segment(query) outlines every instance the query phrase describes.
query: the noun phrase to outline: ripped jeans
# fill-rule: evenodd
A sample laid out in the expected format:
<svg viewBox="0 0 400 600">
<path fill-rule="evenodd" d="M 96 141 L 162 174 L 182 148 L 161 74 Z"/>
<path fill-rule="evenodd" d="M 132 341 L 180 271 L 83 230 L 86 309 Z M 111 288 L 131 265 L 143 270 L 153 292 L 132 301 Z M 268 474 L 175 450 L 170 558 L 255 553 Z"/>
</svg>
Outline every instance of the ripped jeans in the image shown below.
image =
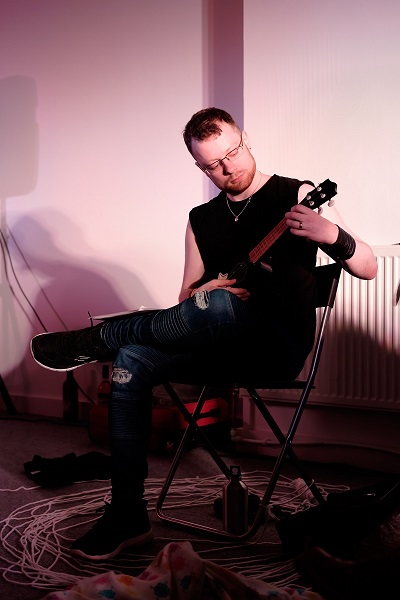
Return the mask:
<svg viewBox="0 0 400 600">
<path fill-rule="evenodd" d="M 306 357 L 300 354 L 291 335 L 274 315 L 267 315 L 267 322 L 263 321 L 259 313 L 255 313 L 250 302 L 241 300 L 227 290 L 217 289 L 210 292 L 199 292 L 175 306 L 148 314 L 137 314 L 104 323 L 101 328 L 101 337 L 108 347 L 116 352 L 113 367 L 111 396 L 109 406 L 110 449 L 112 460 L 112 503 L 121 514 L 132 512 L 132 505 L 143 503 L 144 483 L 148 473 L 147 453 L 151 434 L 152 416 L 152 389 L 164 381 L 179 381 L 180 377 L 198 372 L 199 381 L 229 373 L 226 377 L 234 377 L 249 364 L 264 375 L 268 371 L 276 377 L 296 377 L 301 369 Z M 175 380 L 174 374 L 179 374 Z"/>
<path fill-rule="evenodd" d="M 112 460 L 112 503 L 116 510 L 124 512 L 132 510 L 132 505 L 143 502 L 144 482 L 148 474 L 147 453 L 151 434 L 152 412 L 152 391 L 155 386 L 172 377 L 174 372 L 185 373 L 201 356 L 203 352 L 217 355 L 220 342 L 231 346 L 237 337 L 243 335 L 251 325 L 253 317 L 250 307 L 236 296 L 226 290 L 218 289 L 211 292 L 200 292 L 172 307 L 148 314 L 139 314 L 103 323 L 101 330 L 101 336 L 106 345 L 116 353 L 113 363 L 112 385 L 109 409 L 110 449 Z"/>
</svg>

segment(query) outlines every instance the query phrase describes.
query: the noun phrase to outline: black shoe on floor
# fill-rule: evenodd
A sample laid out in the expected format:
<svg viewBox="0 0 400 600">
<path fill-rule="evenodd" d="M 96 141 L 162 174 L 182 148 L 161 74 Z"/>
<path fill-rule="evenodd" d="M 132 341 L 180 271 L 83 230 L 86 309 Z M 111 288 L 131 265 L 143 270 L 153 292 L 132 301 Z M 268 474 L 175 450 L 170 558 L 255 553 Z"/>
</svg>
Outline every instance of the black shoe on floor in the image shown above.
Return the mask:
<svg viewBox="0 0 400 600">
<path fill-rule="evenodd" d="M 313 546 L 294 559 L 299 571 L 305 579 L 307 585 L 311 585 L 313 590 L 319 593 L 327 600 L 373 600 L 399 597 L 394 590 L 398 589 L 400 557 L 396 551 L 373 556 L 366 556 L 353 560 L 345 560 L 335 557 L 323 549 Z"/>
<path fill-rule="evenodd" d="M 45 333 L 35 336 L 31 341 L 31 353 L 36 362 L 45 368 L 56 371 L 68 371 L 92 362 L 111 360 L 113 353 L 104 343 L 101 338 L 100 333 L 101 324 L 94 326 L 79 330 L 54 333 Z"/>
<path fill-rule="evenodd" d="M 74 453 L 69 453 L 63 457 L 49 458 L 44 458 L 39 455 L 35 454 L 32 460 L 24 463 L 24 468 L 25 472 L 34 482 L 43 487 L 51 488 L 52 487 L 62 486 L 72 482 L 84 481 L 88 481 L 97 479 L 104 480 L 111 478 L 111 456 L 98 451 L 92 451 L 79 456 Z"/>
<path fill-rule="evenodd" d="M 86 559 L 97 561 L 114 558 L 126 548 L 136 546 L 140 546 L 152 541 L 154 536 L 145 506 L 136 507 L 132 506 L 132 512 L 128 518 L 122 519 L 120 515 L 115 515 L 111 506 L 107 506 L 103 515 L 88 532 L 74 542 L 71 547 L 71 554 Z"/>
</svg>

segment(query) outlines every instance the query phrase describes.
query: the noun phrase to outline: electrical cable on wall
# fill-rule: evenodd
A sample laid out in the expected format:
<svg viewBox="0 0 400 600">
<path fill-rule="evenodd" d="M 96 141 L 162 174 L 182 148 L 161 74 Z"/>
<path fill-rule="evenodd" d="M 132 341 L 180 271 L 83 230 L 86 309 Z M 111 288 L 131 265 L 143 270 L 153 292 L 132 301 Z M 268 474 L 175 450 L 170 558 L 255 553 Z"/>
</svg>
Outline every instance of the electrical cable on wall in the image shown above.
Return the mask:
<svg viewBox="0 0 400 600">
<path fill-rule="evenodd" d="M 9 273 L 7 263 L 7 257 L 13 274 L 19 288 L 21 292 L 39 321 L 45 331 L 47 331 L 44 324 L 41 319 L 37 312 L 29 300 L 27 296 L 23 290 L 14 269 L 7 241 L 2 231 L 0 231 L 0 243 L 2 251 L 2 255 L 6 280 L 9 288 L 13 297 L 18 304 L 21 309 L 24 313 L 31 324 L 33 324 L 26 310 L 17 296 L 9 278 Z"/>
<path fill-rule="evenodd" d="M 27 295 L 22 288 L 15 270 L 10 250 L 6 239 L 2 231 L 1 234 L 4 246 L 3 251 L 5 269 L 7 275 L 7 266 L 4 251 L 6 251 L 9 263 L 16 282 L 21 292 L 40 323 L 44 331 L 48 333 L 48 331 L 41 318 L 32 304 Z M 66 325 L 43 289 L 28 262 L 16 239 L 9 228 L 8 228 L 7 232 L 9 236 L 13 241 L 30 274 L 32 275 L 47 303 L 66 331 L 68 329 Z M 12 287 L 7 276 L 7 280 L 12 291 Z M 14 291 L 13 293 L 14 297 L 16 297 Z"/>
<path fill-rule="evenodd" d="M 38 320 L 45 333 L 48 331 L 42 319 L 29 299 L 20 282 L 14 266 L 13 261 L 8 242 L 3 232 L 0 230 L 0 242 L 6 280 L 13 297 L 33 327 L 32 321 L 27 311 L 18 297 L 14 289 L 10 280 L 9 274 L 8 263 L 16 283 L 21 293 Z M 47 303 L 65 330 L 69 329 L 59 314 L 42 287 L 34 273 L 17 241 L 8 226 L 7 233 L 12 240 L 29 272 L 33 277 Z M 79 390 L 86 399 L 93 403 L 94 401 L 82 388 L 78 383 Z"/>
</svg>

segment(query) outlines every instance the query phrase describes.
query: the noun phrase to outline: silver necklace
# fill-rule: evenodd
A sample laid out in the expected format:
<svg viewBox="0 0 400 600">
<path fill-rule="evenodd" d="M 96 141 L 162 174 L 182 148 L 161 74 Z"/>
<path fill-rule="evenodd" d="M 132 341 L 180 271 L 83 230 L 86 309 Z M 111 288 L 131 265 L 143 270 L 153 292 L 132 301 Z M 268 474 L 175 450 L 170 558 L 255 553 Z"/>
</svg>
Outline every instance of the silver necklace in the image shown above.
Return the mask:
<svg viewBox="0 0 400 600">
<path fill-rule="evenodd" d="M 257 186 L 252 195 L 248 198 L 246 203 L 240 212 L 237 214 L 233 211 L 229 204 L 229 200 L 227 194 L 226 197 L 226 203 L 229 210 L 234 217 L 235 222 L 237 222 L 239 218 L 245 210 L 249 204 L 253 196 L 258 189 L 259 186 L 262 178 L 262 173 L 260 173 L 260 178 L 258 182 Z"/>
<path fill-rule="evenodd" d="M 227 206 L 229 210 L 234 217 L 235 222 L 237 222 L 241 214 L 242 214 L 249 204 L 251 200 L 252 196 L 251 196 L 248 198 L 246 203 L 242 210 L 237 214 L 232 210 L 229 204 L 229 201 L 227 196 L 226 195 L 226 200 Z"/>
</svg>

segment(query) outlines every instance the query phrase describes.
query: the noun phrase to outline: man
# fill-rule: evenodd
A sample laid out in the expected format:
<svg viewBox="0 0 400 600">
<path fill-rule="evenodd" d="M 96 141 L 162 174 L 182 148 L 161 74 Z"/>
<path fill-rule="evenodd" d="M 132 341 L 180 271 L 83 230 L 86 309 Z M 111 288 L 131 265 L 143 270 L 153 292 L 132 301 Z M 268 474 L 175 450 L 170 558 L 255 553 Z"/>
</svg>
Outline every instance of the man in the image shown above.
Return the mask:
<svg viewBox="0 0 400 600">
<path fill-rule="evenodd" d="M 222 109 L 208 108 L 193 115 L 184 129 L 184 140 L 197 165 L 221 191 L 216 198 L 191 210 L 186 232 L 184 273 L 178 304 L 170 308 L 145 312 L 104 322 L 94 327 L 72 332 L 42 334 L 32 339 L 31 348 L 35 360 L 44 367 L 55 370 L 69 370 L 96 360 L 106 360 L 113 356 L 112 394 L 109 404 L 110 448 L 112 459 L 112 503 L 93 528 L 71 546 L 74 554 L 95 560 L 114 557 L 124 548 L 145 543 L 153 538 L 144 498 L 144 483 L 148 474 L 147 451 L 151 427 L 151 400 L 153 387 L 166 380 L 172 381 L 177 373 L 195 373 L 233 377 L 240 373 L 252 374 L 267 368 L 276 376 L 297 377 L 312 347 L 315 333 L 314 282 L 313 270 L 319 245 L 355 277 L 373 279 L 377 270 L 376 260 L 369 246 L 348 230 L 334 207 L 326 210 L 327 218 L 299 203 L 314 187 L 311 183 L 262 173 L 257 169 L 248 135 L 240 130 L 233 118 Z M 243 279 L 229 278 L 230 271 L 284 218 L 287 228 L 262 259 Z"/>
</svg>

